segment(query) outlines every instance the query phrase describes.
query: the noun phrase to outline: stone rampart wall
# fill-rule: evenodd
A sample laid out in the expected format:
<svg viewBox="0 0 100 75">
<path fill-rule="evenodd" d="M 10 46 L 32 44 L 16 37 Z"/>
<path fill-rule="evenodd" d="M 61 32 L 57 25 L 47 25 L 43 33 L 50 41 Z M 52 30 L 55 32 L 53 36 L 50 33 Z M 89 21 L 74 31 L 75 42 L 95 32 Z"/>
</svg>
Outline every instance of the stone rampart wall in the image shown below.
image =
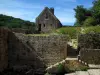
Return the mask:
<svg viewBox="0 0 100 75">
<path fill-rule="evenodd" d="M 66 59 L 67 53 L 67 37 L 63 35 L 55 35 L 41 36 L 42 35 L 38 36 L 32 35 L 29 36 L 25 35 L 27 36 L 20 34 L 16 34 L 16 35 L 19 39 L 23 41 L 23 43 L 27 44 L 31 49 L 32 47 L 33 53 L 35 51 L 43 60 L 47 66 L 49 66 L 58 62 L 64 59 L 65 57 Z"/>
</svg>

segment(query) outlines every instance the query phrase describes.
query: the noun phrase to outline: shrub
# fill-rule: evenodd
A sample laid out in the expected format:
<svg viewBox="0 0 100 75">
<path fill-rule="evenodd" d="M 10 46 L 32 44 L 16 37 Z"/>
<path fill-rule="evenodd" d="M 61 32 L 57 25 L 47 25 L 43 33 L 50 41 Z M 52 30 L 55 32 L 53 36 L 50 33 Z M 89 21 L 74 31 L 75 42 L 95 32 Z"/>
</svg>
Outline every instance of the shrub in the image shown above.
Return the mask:
<svg viewBox="0 0 100 75">
<path fill-rule="evenodd" d="M 77 38 L 77 35 L 80 31 L 80 27 L 64 27 L 57 29 L 55 32 L 59 34 L 64 34 L 69 36 L 69 38 L 73 39 Z"/>
<path fill-rule="evenodd" d="M 52 75 L 48 73 L 47 73 L 44 75 Z"/>
<path fill-rule="evenodd" d="M 59 64 L 58 67 L 58 71 L 57 75 L 64 75 L 65 73 L 65 68 L 63 64 Z"/>
<path fill-rule="evenodd" d="M 84 21 L 83 26 L 95 26 L 96 24 L 96 22 L 94 18 L 90 17 L 88 18 Z"/>
<path fill-rule="evenodd" d="M 100 26 L 92 26 L 90 27 L 84 27 L 85 32 L 84 30 L 84 32 L 85 34 L 90 33 L 100 33 Z"/>
</svg>

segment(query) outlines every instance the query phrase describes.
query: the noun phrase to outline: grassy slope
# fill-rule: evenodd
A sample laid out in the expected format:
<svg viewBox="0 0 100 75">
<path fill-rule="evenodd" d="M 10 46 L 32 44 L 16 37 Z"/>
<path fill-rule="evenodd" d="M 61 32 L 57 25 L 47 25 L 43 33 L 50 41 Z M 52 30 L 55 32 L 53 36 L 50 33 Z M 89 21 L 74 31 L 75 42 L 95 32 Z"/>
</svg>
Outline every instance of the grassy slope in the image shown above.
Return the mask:
<svg viewBox="0 0 100 75">
<path fill-rule="evenodd" d="M 63 27 L 56 30 L 54 32 L 58 34 L 63 34 L 70 35 L 68 36 L 72 39 L 76 39 L 78 34 L 84 34 L 93 32 L 96 33 L 100 33 L 100 26 L 92 26 L 88 27 Z"/>
<path fill-rule="evenodd" d="M 91 33 L 100 33 L 100 26 L 91 26 L 89 27 L 63 27 L 58 29 L 54 31 L 54 33 L 59 34 L 64 34 L 68 36 L 69 40 L 69 42 L 73 43 L 71 45 L 74 47 L 72 48 L 77 48 L 78 43 L 77 38 L 78 34 L 82 34 Z"/>
</svg>

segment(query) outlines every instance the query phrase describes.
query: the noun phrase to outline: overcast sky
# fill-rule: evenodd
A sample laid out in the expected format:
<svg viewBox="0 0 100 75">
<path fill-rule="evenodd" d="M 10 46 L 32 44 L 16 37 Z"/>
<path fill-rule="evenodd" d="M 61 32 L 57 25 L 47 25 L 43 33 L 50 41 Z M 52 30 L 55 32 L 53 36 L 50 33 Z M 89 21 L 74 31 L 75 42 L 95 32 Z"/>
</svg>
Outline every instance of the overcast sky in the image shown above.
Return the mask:
<svg viewBox="0 0 100 75">
<path fill-rule="evenodd" d="M 75 21 L 75 16 L 74 18 L 75 13 L 73 9 L 78 5 L 83 5 L 87 8 L 90 8 L 92 5 L 93 0 L 0 0 L 0 14 L 3 14 L 11 16 L 18 18 L 25 19 L 23 20 L 28 20 L 32 22 L 35 22 L 35 19 L 46 6 L 50 8 L 50 7 L 54 7 L 55 11 L 55 14 L 59 20 L 60 20 L 63 25 L 73 25 Z"/>
</svg>

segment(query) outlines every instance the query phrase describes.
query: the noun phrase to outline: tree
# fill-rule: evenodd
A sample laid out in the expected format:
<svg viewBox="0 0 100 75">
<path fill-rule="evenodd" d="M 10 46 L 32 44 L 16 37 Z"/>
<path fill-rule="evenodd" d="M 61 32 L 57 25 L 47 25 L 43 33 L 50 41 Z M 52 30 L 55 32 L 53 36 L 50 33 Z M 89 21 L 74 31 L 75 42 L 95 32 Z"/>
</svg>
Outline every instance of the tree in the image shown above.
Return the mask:
<svg viewBox="0 0 100 75">
<path fill-rule="evenodd" d="M 82 26 L 84 22 L 87 18 L 89 16 L 91 16 L 91 10 L 85 8 L 81 5 L 79 6 L 78 6 L 74 9 L 76 14 L 75 13 L 76 23 L 74 25 L 78 26 L 76 25 L 81 26 Z"/>
<path fill-rule="evenodd" d="M 100 25 L 100 0 L 95 0 L 93 3 L 92 12 L 93 16 L 95 19 L 98 25 L 99 23 Z"/>
<path fill-rule="evenodd" d="M 29 29 L 29 27 L 32 27 L 30 28 L 35 30 L 35 23 L 33 22 L 23 20 L 19 18 L 15 18 L 11 16 L 7 16 L 2 14 L 0 14 L 0 26 L 11 28 L 20 28 Z"/>
</svg>

